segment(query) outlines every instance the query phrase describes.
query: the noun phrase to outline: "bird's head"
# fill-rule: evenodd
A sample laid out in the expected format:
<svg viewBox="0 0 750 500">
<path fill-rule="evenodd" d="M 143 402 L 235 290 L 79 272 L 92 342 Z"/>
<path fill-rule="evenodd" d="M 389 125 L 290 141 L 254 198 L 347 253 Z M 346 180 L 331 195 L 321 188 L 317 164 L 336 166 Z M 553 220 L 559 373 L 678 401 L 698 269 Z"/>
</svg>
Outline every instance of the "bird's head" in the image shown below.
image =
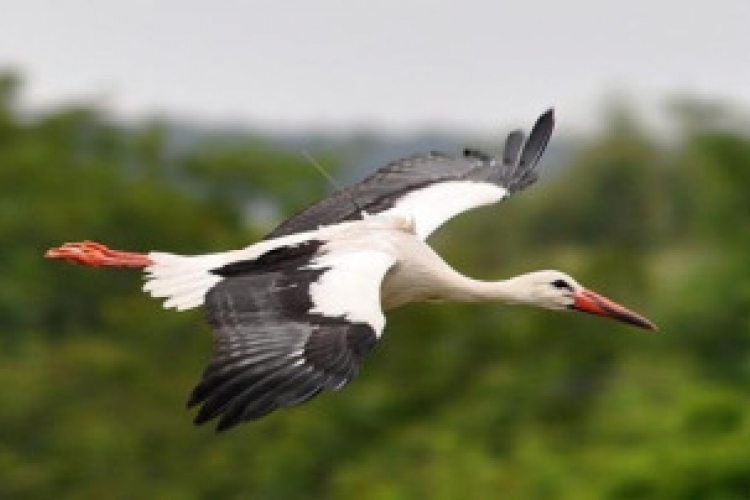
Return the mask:
<svg viewBox="0 0 750 500">
<path fill-rule="evenodd" d="M 525 298 L 524 302 L 549 309 L 562 310 L 570 309 L 610 318 L 638 327 L 650 330 L 657 330 L 657 326 L 644 317 L 622 306 L 607 298 L 585 288 L 568 275 L 559 271 L 538 271 L 516 278 L 521 286 L 525 291 Z"/>
</svg>

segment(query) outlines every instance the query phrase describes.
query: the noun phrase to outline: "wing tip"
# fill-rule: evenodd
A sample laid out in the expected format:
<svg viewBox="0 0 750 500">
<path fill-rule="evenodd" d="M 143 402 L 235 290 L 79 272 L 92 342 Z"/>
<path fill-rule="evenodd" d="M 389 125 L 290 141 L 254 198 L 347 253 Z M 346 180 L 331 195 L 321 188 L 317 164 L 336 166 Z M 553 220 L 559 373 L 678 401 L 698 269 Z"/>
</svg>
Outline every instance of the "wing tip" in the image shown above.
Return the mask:
<svg viewBox="0 0 750 500">
<path fill-rule="evenodd" d="M 552 129 L 554 128 L 556 119 L 554 107 L 550 107 L 538 117 L 532 129 L 531 135 L 533 135 L 535 130 L 543 132 L 547 135 L 551 135 Z"/>
<path fill-rule="evenodd" d="M 217 424 L 215 428 L 215 434 L 221 434 L 227 431 L 238 424 L 242 421 L 241 419 L 231 418 L 221 418 Z"/>
<path fill-rule="evenodd" d="M 555 107 L 550 107 L 536 119 L 528 137 L 524 137 L 523 132 L 519 129 L 511 131 L 507 137 L 503 153 L 502 183 L 512 193 L 523 189 L 534 183 L 537 179 L 536 167 L 547 146 L 554 129 L 555 121 Z"/>
<path fill-rule="evenodd" d="M 550 108 L 540 116 L 535 123 L 523 148 L 521 154 L 520 163 L 533 170 L 546 149 L 546 148 L 555 126 L 555 117 L 554 108 Z"/>
</svg>

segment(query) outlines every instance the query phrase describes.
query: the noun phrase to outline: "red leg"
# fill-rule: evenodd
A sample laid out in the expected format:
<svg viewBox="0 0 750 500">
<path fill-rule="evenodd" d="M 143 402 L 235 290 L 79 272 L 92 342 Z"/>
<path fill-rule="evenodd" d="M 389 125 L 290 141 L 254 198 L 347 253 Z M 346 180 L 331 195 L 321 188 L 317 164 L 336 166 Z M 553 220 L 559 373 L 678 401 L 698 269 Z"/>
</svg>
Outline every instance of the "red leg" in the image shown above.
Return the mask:
<svg viewBox="0 0 750 500">
<path fill-rule="evenodd" d="M 75 243 L 67 243 L 57 248 L 50 249 L 45 253 L 47 258 L 66 260 L 80 264 L 95 267 L 105 266 L 112 267 L 142 268 L 152 265 L 153 261 L 149 258 L 147 254 L 126 252 L 111 249 L 102 244 L 90 241 L 86 241 Z"/>
</svg>

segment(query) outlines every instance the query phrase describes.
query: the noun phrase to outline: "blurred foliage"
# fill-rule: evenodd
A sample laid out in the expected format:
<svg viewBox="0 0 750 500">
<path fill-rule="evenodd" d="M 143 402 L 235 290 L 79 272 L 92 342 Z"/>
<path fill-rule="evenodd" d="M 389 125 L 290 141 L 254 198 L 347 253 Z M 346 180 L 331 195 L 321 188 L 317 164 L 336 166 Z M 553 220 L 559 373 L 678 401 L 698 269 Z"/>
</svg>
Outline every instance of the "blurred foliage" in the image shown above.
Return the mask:
<svg viewBox="0 0 750 500">
<path fill-rule="evenodd" d="M 19 78 L 0 76 L 0 261 L 4 267 L 0 284 L 0 498 L 400 498 L 739 499 L 750 495 L 750 197 L 750 139 L 695 113 L 682 113 L 679 138 L 667 144 L 652 139 L 634 119 L 613 119 L 612 127 L 590 141 L 572 164 L 501 207 L 487 207 L 452 222 L 433 239 L 448 261 L 470 275 L 491 279 L 544 267 L 570 271 L 587 285 L 648 314 L 663 330 L 654 336 L 591 317 L 492 305 L 415 305 L 390 313 L 388 331 L 357 380 L 344 390 L 221 435 L 192 425 L 183 404 L 211 351 L 211 337 L 200 312 L 170 313 L 139 291 L 140 278 L 134 272 L 83 268 L 42 259 L 45 248 L 67 241 L 93 239 L 127 249 L 198 253 L 242 246 L 261 237 L 273 217 L 299 209 L 328 191 L 325 181 L 299 157 L 250 140 L 235 144 L 204 143 L 182 152 L 170 147 L 169 128 L 157 122 L 125 129 L 94 108 L 70 107 L 31 117 L 18 114 Z"/>
</svg>

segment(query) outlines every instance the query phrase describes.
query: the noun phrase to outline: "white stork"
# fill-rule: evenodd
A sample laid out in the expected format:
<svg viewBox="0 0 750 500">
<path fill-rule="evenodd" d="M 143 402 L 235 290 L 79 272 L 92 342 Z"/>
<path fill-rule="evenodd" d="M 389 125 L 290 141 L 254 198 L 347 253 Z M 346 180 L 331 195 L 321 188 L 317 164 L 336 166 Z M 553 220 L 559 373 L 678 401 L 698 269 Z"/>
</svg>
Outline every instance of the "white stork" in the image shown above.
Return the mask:
<svg viewBox="0 0 750 500">
<path fill-rule="evenodd" d="M 380 338 L 385 325 L 384 310 L 419 301 L 505 302 L 561 310 L 572 309 L 607 317 L 650 330 L 657 329 L 649 320 L 581 286 L 571 277 L 559 271 L 537 271 L 501 281 L 483 282 L 464 276 L 447 265 L 424 240 L 438 227 L 454 216 L 469 209 L 500 201 L 537 180 L 536 166 L 555 127 L 551 109 L 538 119 L 527 140 L 518 129 L 508 135 L 502 159 L 467 149 L 461 157 L 432 152 L 389 163 L 361 182 L 339 191 L 284 222 L 265 239 L 242 249 L 198 256 L 184 256 L 161 252 L 135 253 L 113 250 L 94 242 L 69 243 L 47 252 L 46 256 L 87 265 L 142 268 L 146 271 L 145 292 L 165 300 L 164 307 L 185 310 L 204 305 L 215 339 L 214 355 L 189 399 L 188 406 L 201 405 L 194 422 L 198 425 L 220 416 L 218 431 L 261 417 L 279 408 L 300 404 L 326 389 L 338 390 L 356 376 L 365 357 Z"/>
</svg>

